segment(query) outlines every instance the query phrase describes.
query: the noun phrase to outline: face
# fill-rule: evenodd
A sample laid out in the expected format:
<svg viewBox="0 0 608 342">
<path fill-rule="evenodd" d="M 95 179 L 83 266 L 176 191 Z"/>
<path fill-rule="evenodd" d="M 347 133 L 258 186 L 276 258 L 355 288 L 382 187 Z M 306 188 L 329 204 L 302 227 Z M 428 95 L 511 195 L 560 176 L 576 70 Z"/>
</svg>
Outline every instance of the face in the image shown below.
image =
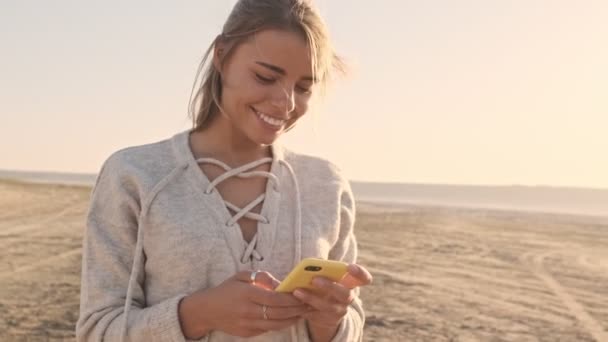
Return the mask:
<svg viewBox="0 0 608 342">
<path fill-rule="evenodd" d="M 222 81 L 222 93 L 221 104 L 224 110 L 220 120 L 228 120 L 237 134 L 257 145 L 269 145 L 306 113 L 313 89 L 312 68 L 309 49 L 304 38 L 293 32 L 277 30 L 265 30 L 257 33 L 248 40 L 237 46 L 230 57 L 220 66 L 218 55 L 222 52 L 221 44 L 217 47 L 214 63 L 221 73 Z"/>
</svg>

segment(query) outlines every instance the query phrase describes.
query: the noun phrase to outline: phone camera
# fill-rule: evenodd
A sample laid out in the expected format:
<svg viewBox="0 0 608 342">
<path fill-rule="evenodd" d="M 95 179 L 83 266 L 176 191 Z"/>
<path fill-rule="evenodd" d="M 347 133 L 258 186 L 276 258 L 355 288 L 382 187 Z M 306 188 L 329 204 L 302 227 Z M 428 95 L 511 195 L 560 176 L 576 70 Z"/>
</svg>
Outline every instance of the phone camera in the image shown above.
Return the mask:
<svg viewBox="0 0 608 342">
<path fill-rule="evenodd" d="M 311 271 L 316 272 L 321 270 L 322 268 L 318 266 L 309 266 L 305 267 L 306 272 L 307 271 Z"/>
</svg>

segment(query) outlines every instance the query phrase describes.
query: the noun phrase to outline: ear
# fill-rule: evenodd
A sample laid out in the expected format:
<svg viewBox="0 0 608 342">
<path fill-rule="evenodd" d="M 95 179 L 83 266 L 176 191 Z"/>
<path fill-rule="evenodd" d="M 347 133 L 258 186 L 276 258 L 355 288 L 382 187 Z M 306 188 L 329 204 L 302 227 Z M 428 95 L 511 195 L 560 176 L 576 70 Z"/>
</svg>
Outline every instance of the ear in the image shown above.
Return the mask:
<svg viewBox="0 0 608 342">
<path fill-rule="evenodd" d="M 219 41 L 217 41 L 214 46 L 213 59 L 213 64 L 216 69 L 221 75 L 222 69 L 222 62 L 225 57 L 225 50 L 223 42 Z"/>
</svg>

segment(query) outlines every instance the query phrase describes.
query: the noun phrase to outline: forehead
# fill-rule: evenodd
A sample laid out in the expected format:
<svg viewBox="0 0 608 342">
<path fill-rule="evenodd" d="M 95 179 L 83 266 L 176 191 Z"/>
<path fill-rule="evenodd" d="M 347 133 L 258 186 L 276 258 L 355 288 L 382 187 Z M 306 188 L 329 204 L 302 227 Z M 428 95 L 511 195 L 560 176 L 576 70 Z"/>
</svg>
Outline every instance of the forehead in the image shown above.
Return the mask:
<svg viewBox="0 0 608 342">
<path fill-rule="evenodd" d="M 304 37 L 297 33 L 289 31 L 269 29 L 258 32 L 245 42 L 238 47 L 235 56 L 246 63 L 252 63 L 261 62 L 274 65 L 284 70 L 288 77 L 300 78 L 312 76 L 312 62 L 310 56 L 310 49 Z"/>
</svg>

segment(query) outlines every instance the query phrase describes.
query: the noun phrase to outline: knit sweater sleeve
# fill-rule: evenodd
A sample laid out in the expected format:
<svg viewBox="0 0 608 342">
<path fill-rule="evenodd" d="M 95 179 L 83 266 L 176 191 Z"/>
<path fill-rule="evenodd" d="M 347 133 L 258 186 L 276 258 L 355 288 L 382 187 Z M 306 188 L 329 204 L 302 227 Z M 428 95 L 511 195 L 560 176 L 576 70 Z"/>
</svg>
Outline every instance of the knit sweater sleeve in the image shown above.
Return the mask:
<svg viewBox="0 0 608 342">
<path fill-rule="evenodd" d="M 337 242 L 330 251 L 329 255 L 329 259 L 342 261 L 348 263 L 356 263 L 357 259 L 357 244 L 354 232 L 355 212 L 355 200 L 350 185 L 347 180 L 343 180 L 343 189 L 340 200 L 340 228 L 339 237 Z M 345 342 L 362 341 L 363 337 L 363 330 L 365 319 L 365 315 L 359 295 L 360 291 L 358 287 L 354 291 L 356 295 L 340 325 L 336 334 L 332 341 L 337 342 Z"/>
<path fill-rule="evenodd" d="M 82 272 L 80 302 L 80 313 L 76 328 L 77 341 L 120 341 L 124 323 L 124 307 L 128 284 L 133 264 L 141 202 L 141 186 L 128 164 L 124 162 L 119 153 L 115 153 L 103 165 L 91 194 L 91 199 L 87 215 L 83 243 Z M 144 258 L 140 258 L 141 262 L 133 268 L 138 274 L 133 291 L 132 305 L 128 317 L 127 341 L 185 341 L 178 319 L 178 304 L 185 295 L 178 295 L 151 306 L 147 307 L 143 287 L 144 278 Z"/>
</svg>

